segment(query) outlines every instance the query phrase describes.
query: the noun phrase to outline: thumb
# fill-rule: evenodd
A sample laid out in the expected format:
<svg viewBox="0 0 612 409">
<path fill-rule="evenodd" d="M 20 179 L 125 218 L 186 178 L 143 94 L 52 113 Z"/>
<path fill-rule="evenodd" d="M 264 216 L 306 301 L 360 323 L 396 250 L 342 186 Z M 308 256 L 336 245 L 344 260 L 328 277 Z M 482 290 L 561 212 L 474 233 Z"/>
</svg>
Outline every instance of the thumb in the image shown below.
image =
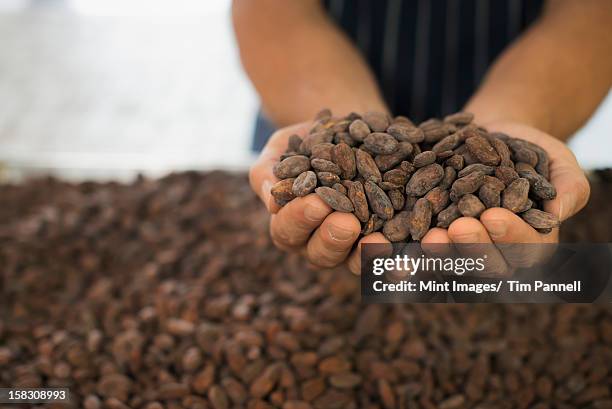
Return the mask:
<svg viewBox="0 0 612 409">
<path fill-rule="evenodd" d="M 545 210 L 557 215 L 561 221 L 568 219 L 582 209 L 586 204 L 590 195 L 590 186 L 587 178 L 582 170 L 575 160 L 556 163 L 551 172 L 551 183 L 557 188 L 557 197 L 553 200 L 545 204 Z"/>
</svg>

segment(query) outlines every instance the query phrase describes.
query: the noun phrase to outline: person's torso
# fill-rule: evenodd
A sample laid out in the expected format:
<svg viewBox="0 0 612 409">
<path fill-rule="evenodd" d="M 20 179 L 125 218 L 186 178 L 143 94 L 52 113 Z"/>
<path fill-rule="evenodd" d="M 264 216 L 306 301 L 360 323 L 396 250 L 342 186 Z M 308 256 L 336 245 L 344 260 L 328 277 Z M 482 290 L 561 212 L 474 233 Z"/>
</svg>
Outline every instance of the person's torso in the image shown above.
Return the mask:
<svg viewBox="0 0 612 409">
<path fill-rule="evenodd" d="M 393 113 L 406 115 L 417 121 L 432 117 L 439 117 L 461 109 L 475 90 L 494 59 L 539 16 L 543 0 L 323 0 L 330 15 L 355 43 L 362 53 L 375 73 L 385 97 Z"/>
</svg>

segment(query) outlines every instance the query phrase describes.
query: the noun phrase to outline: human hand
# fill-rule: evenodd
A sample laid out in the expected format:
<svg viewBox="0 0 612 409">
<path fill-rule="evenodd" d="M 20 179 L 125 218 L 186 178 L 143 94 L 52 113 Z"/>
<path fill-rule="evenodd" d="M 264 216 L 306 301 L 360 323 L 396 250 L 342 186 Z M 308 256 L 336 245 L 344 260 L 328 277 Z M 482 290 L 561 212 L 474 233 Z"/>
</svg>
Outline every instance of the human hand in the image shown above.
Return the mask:
<svg viewBox="0 0 612 409">
<path fill-rule="evenodd" d="M 278 180 L 273 173 L 273 168 L 287 148 L 290 135 L 296 134 L 303 138 L 307 133 L 312 123 L 303 123 L 281 129 L 272 135 L 255 164 L 251 168 L 249 174 L 251 186 L 271 214 L 270 225 L 270 234 L 276 246 L 287 251 L 296 251 L 305 255 L 310 262 L 319 267 L 327 268 L 336 266 L 346 262 L 353 272 L 358 272 L 360 264 L 360 243 L 389 243 L 381 233 L 373 233 L 360 239 L 358 246 L 354 246 L 361 231 L 360 221 L 352 214 L 334 211 L 314 193 L 294 199 L 281 208 L 271 195 L 270 189 Z"/>
<path fill-rule="evenodd" d="M 468 217 L 462 217 L 454 221 L 447 229 L 432 228 L 422 240 L 423 245 L 433 243 L 458 244 L 457 251 L 470 253 L 470 247 L 466 244 L 479 243 L 495 244 L 495 246 L 487 246 L 488 265 L 495 266 L 494 275 L 508 275 L 516 268 L 531 266 L 542 260 L 543 252 L 531 250 L 547 246 L 513 246 L 513 244 L 553 244 L 559 241 L 559 231 L 558 227 L 548 234 L 541 234 L 524 221 L 519 216 L 504 208 L 491 208 L 480 214 L 480 220 Z M 497 122 L 485 125 L 489 132 L 502 132 L 515 138 L 527 140 L 538 145 L 547 151 L 550 161 L 550 180 L 557 190 L 557 197 L 553 200 L 544 202 L 544 210 L 553 214 L 563 221 L 575 214 L 585 206 L 590 194 L 590 186 L 574 155 L 563 142 L 547 134 L 529 126 L 510 122 Z"/>
</svg>

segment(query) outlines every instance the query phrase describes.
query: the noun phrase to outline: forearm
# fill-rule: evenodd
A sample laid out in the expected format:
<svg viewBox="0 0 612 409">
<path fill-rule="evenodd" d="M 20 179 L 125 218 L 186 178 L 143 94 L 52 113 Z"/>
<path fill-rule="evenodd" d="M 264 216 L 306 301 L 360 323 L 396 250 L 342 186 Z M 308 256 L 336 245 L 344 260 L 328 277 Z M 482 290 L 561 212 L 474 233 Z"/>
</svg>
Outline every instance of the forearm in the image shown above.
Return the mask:
<svg viewBox="0 0 612 409">
<path fill-rule="evenodd" d="M 235 0 L 233 6 L 233 21 L 243 64 L 261 98 L 264 110 L 278 127 L 307 120 L 324 107 L 330 108 L 338 116 L 354 111 L 376 110 L 385 112 L 386 108 L 375 80 L 367 65 L 353 45 L 334 25 L 325 14 L 317 0 L 297 1 L 275 0 L 261 0 L 256 2 L 249 0 Z"/>
<path fill-rule="evenodd" d="M 563 140 L 571 136 L 592 114 L 612 85 L 612 3 L 605 0 L 586 0 L 582 1 L 563 0 L 551 1 L 542 18 L 498 59 L 465 109 L 475 113 L 478 121 L 484 123 L 500 120 L 508 120 L 526 123 Z"/>
</svg>

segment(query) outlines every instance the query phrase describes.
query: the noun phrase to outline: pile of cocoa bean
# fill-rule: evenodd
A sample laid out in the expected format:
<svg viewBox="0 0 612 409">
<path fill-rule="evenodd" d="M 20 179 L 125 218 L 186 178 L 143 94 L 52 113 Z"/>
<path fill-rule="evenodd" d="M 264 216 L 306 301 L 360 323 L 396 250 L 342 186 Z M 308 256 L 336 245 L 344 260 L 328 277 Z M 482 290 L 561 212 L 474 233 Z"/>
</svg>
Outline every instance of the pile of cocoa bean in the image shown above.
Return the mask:
<svg viewBox="0 0 612 409">
<path fill-rule="evenodd" d="M 69 387 L 72 395 L 70 403 L 42 405 L 49 408 L 224 409 L 234 408 L 331 409 L 335 408 L 406 409 L 524 408 L 529 409 L 612 408 L 612 306 L 603 305 L 365 305 L 360 302 L 359 279 L 343 269 L 324 271 L 310 269 L 302 256 L 277 251 L 269 238 L 267 212 L 251 190 L 246 175 L 216 172 L 175 174 L 158 180 L 140 179 L 131 184 L 101 183 L 72 184 L 52 179 L 33 180 L 21 185 L 0 185 L 0 387 Z M 593 201 L 561 230 L 565 239 L 612 242 L 611 183 L 593 183 Z M 10 409 L 31 405 L 0 405 Z"/>
<path fill-rule="evenodd" d="M 318 114 L 307 136 L 292 135 L 289 139 L 287 150 L 273 170 L 279 180 L 270 192 L 281 207 L 295 198 L 315 193 L 334 210 L 353 213 L 361 223 L 363 236 L 380 230 L 390 242 L 419 241 L 434 226 L 446 228 L 460 216 L 478 217 L 488 208 L 502 207 L 515 213 L 541 233 L 548 233 L 560 225 L 558 218 L 542 209 L 544 201 L 555 199 L 556 190 L 549 180 L 549 158 L 545 150 L 535 144 L 500 133 L 491 133 L 473 123 L 473 115 L 466 112 L 453 113 L 442 120 L 430 119 L 416 126 L 406 117 L 391 117 L 381 112 L 352 113 L 342 118 L 334 118 L 327 108 Z"/>
</svg>

